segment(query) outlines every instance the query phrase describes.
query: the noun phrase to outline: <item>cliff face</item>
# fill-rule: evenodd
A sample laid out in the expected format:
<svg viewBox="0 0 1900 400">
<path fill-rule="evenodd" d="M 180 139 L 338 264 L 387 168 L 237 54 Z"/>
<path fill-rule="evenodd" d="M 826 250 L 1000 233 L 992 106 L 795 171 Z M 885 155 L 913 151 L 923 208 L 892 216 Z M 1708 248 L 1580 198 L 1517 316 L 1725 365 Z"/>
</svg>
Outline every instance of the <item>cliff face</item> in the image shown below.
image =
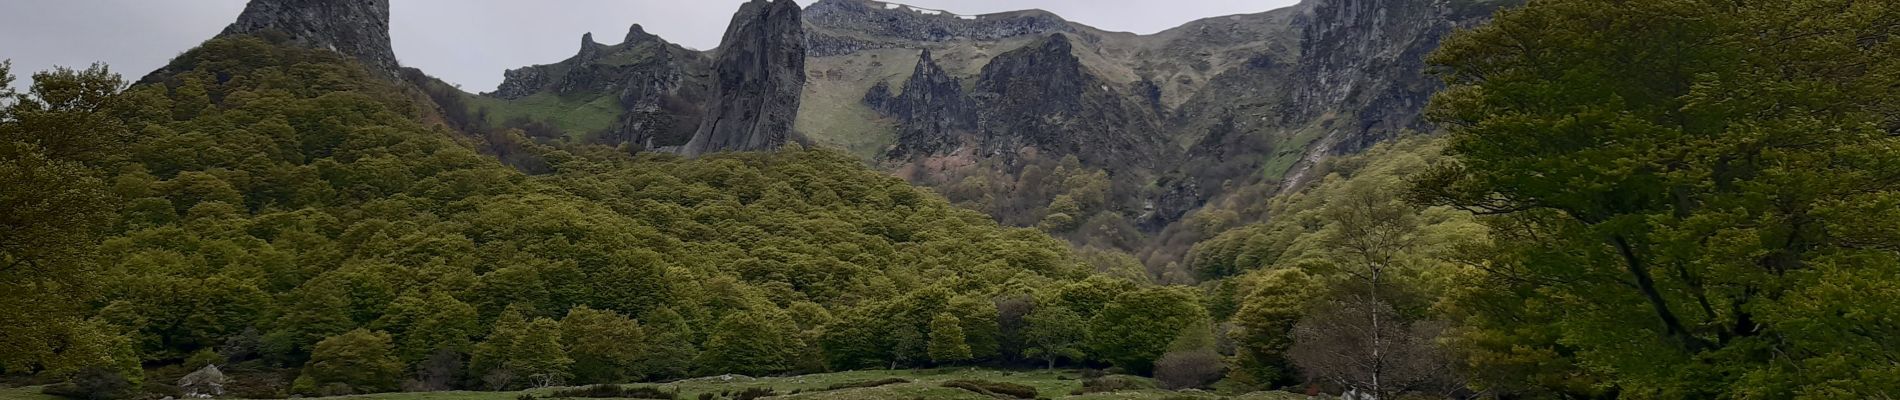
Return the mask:
<svg viewBox="0 0 1900 400">
<path fill-rule="evenodd" d="M 800 9 L 790 0 L 754 0 L 740 6 L 727 29 L 721 47 L 711 54 L 687 49 L 651 34 L 635 24 L 618 45 L 596 43 L 591 34 L 583 35 L 576 55 L 560 62 L 505 71 L 504 80 L 495 92 L 483 94 L 498 100 L 534 104 L 559 103 L 562 107 L 579 108 L 604 104 L 614 122 L 602 132 L 571 132 L 605 144 L 628 144 L 635 151 L 660 151 L 694 155 L 723 151 L 767 150 L 790 140 L 804 82 L 805 57 Z"/>
<path fill-rule="evenodd" d="M 713 63 L 713 95 L 698 131 L 680 152 L 689 156 L 724 151 L 769 150 L 784 144 L 791 136 L 805 82 L 805 49 L 803 23 L 799 6 L 791 0 L 753 0 L 742 6 L 729 25 Z"/>
<path fill-rule="evenodd" d="M 393 51 L 389 34 L 390 5 L 388 0 L 254 0 L 249 2 L 236 21 L 223 30 L 219 36 L 249 34 L 284 34 L 291 42 L 310 47 L 329 49 L 352 57 L 362 62 L 373 72 L 395 79 L 399 77 L 400 66 Z"/>
<path fill-rule="evenodd" d="M 1145 168 L 1153 166 L 1164 150 L 1153 108 L 1141 100 L 1141 96 L 1116 89 L 1119 85 L 1095 75 L 1075 53 L 1077 49 L 1066 34 L 1054 34 L 1039 42 L 999 55 L 984 67 L 975 89 L 980 111 L 978 115 L 985 153 L 1008 156 L 1028 151 L 1056 156 L 1075 155 L 1086 165 Z"/>
<path fill-rule="evenodd" d="M 704 116 L 711 89 L 710 59 L 701 53 L 668 42 L 644 31 L 640 25 L 633 25 L 620 44 L 606 45 L 595 42 L 591 34 L 583 35 L 577 55 L 558 63 L 533 66 L 506 71 L 501 85 L 490 96 L 515 101 L 542 93 L 567 98 L 590 98 L 609 96 L 616 100 L 622 110 L 615 124 L 594 140 L 609 143 L 630 143 L 640 150 L 683 146 L 697 130 Z"/>
<path fill-rule="evenodd" d="M 1106 32 L 1038 11 L 969 16 L 870 0 L 822 0 L 808 10 L 811 71 L 817 83 L 806 99 L 862 98 L 861 106 L 889 119 L 888 132 L 873 125 L 840 135 L 845 138 L 887 137 L 891 142 L 874 155 L 917 183 L 954 188 L 959 177 L 980 174 L 1010 178 L 1027 159 L 1076 156 L 1084 168 L 1108 171 L 1117 186 L 1108 206 L 1159 242 L 1194 240 L 1170 237 L 1177 223 L 1197 211 L 1212 208 L 1235 209 L 1313 179 L 1306 171 L 1329 156 L 1356 152 L 1406 131 L 1430 132 L 1421 115 L 1429 97 L 1442 86 L 1426 72 L 1425 57 L 1454 29 L 1482 22 L 1497 8 L 1520 0 L 1306 0 L 1300 5 L 1262 13 L 1208 18 L 1151 35 Z M 854 114 L 828 103 L 801 121 L 825 121 Z M 916 64 L 900 61 L 923 52 Z"/>
<path fill-rule="evenodd" d="M 807 31 L 813 57 L 841 55 L 865 50 L 901 47 L 922 43 L 962 41 L 993 41 L 1022 36 L 1039 36 L 1056 32 L 1079 33 L 1083 31 L 1054 14 L 1039 10 L 1031 10 L 975 16 L 956 15 L 942 11 L 868 0 L 820 0 L 805 10 L 805 19 L 812 28 Z"/>
<path fill-rule="evenodd" d="M 865 96 L 865 102 L 874 109 L 898 119 L 897 146 L 892 148 L 889 156 L 898 158 L 922 154 L 935 154 L 951 151 L 976 129 L 976 108 L 973 101 L 965 95 L 962 81 L 942 69 L 933 59 L 931 52 L 927 49 L 922 51 L 910 78 L 905 82 L 901 93 L 891 95 L 889 85 L 881 82 L 874 86 Z"/>
</svg>

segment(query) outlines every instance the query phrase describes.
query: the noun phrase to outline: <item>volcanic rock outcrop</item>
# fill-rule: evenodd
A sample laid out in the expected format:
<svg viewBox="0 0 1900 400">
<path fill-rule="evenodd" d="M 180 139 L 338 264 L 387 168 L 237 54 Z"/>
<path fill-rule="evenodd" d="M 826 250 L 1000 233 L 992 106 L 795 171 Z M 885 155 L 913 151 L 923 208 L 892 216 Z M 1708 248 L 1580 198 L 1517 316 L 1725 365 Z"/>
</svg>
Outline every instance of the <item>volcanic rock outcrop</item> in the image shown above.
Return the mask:
<svg viewBox="0 0 1900 400">
<path fill-rule="evenodd" d="M 799 6 L 791 0 L 753 0 L 740 7 L 728 27 L 713 62 L 713 95 L 698 131 L 680 152 L 689 156 L 724 151 L 770 150 L 784 144 L 791 138 L 806 78 L 803 22 Z"/>
</svg>

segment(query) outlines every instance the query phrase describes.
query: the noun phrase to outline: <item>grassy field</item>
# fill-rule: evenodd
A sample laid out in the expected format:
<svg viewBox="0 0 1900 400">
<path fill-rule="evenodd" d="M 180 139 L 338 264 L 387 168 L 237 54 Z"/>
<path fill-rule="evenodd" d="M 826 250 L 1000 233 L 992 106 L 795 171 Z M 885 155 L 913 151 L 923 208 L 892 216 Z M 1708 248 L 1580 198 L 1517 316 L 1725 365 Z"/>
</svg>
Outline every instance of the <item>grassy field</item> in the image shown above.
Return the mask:
<svg viewBox="0 0 1900 400">
<path fill-rule="evenodd" d="M 967 369 L 936 369 L 932 370 L 876 371 L 855 371 L 787 377 L 760 378 L 714 376 L 652 385 L 669 391 L 678 390 L 681 399 L 697 399 L 703 393 L 711 393 L 722 400 L 749 388 L 766 388 L 777 392 L 776 399 L 845 400 L 924 399 L 952 399 L 993 400 L 993 397 L 965 390 L 941 386 L 944 382 L 955 380 L 978 380 L 1013 383 L 1035 387 L 1039 397 L 1054 399 L 1180 399 L 1305 400 L 1307 396 L 1278 392 L 1262 392 L 1226 395 L 1200 391 L 1170 391 L 1154 389 L 1078 395 L 1069 394 L 1081 387 L 1080 371 L 1071 370 L 1006 371 Z M 341 397 L 337 399 L 370 400 L 516 400 L 523 392 L 541 398 L 549 398 L 556 389 L 547 388 L 515 392 L 452 392 L 396 393 Z M 0 388 L 0 400 L 54 400 L 59 398 L 41 394 L 38 387 Z M 834 385 L 871 381 L 892 377 L 905 379 L 911 382 L 874 387 L 826 390 Z"/>
</svg>

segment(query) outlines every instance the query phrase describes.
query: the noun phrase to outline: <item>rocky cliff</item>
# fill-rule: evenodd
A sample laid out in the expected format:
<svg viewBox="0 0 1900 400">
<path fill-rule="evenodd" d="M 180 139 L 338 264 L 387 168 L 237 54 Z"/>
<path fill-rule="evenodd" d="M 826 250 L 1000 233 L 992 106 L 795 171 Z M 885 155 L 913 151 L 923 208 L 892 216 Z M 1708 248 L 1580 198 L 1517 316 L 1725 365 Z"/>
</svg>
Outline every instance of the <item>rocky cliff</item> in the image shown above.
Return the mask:
<svg viewBox="0 0 1900 400">
<path fill-rule="evenodd" d="M 975 86 L 975 96 L 979 104 L 978 120 L 982 132 L 981 145 L 983 152 L 1007 158 L 1027 151 L 1054 156 L 1076 155 L 1084 165 L 1121 167 L 1110 171 L 1152 167 L 1166 150 L 1152 104 L 1144 101 L 1142 95 L 1119 89 L 1124 84 L 1109 81 L 1091 70 L 1076 54 L 1077 49 L 1067 34 L 1056 33 L 1038 42 L 997 56 L 984 68 Z"/>
<path fill-rule="evenodd" d="M 973 100 L 966 96 L 963 82 L 942 69 L 933 59 L 931 52 L 927 49 L 922 51 L 910 78 L 904 82 L 901 92 L 893 95 L 887 82 L 879 82 L 865 96 L 865 103 L 875 109 L 898 120 L 897 145 L 892 148 L 890 156 L 901 158 L 916 154 L 936 154 L 954 150 L 976 131 L 977 109 Z"/>
<path fill-rule="evenodd" d="M 505 71 L 503 81 L 496 91 L 486 95 L 506 100 L 520 100 L 540 95 L 569 99 L 611 98 L 619 105 L 613 126 L 591 138 L 596 141 L 613 144 L 628 143 L 640 149 L 654 149 L 683 146 L 698 129 L 704 117 L 711 90 L 711 60 L 703 54 L 666 41 L 649 33 L 637 24 L 632 26 L 619 44 L 607 45 L 595 42 L 591 34 L 583 35 L 576 55 L 558 63 L 526 67 Z"/>
<path fill-rule="evenodd" d="M 806 9 L 806 20 L 812 28 L 807 31 L 813 57 L 841 55 L 866 50 L 901 47 L 914 47 L 919 44 L 965 41 L 993 41 L 1022 36 L 1039 36 L 1054 32 L 1081 33 L 1087 31 L 1053 14 L 1039 9 L 981 15 L 958 15 L 945 11 L 870 0 L 820 0 Z"/>
<path fill-rule="evenodd" d="M 791 0 L 752 0 L 741 7 L 729 25 L 713 62 L 713 95 L 698 131 L 682 150 L 682 154 L 693 155 L 724 151 L 769 150 L 784 144 L 791 138 L 803 88 L 806 82 L 804 33 L 800 7 Z"/>
<path fill-rule="evenodd" d="M 388 0 L 254 0 L 249 2 L 235 22 L 225 28 L 220 35 L 283 35 L 291 42 L 315 48 L 329 49 L 352 57 L 363 63 L 373 72 L 395 79 L 399 77 L 400 67 L 392 47 L 389 34 L 390 5 Z"/>
<path fill-rule="evenodd" d="M 982 185 L 994 185 L 996 173 L 1013 180 L 1024 157 L 1077 156 L 1083 168 L 1109 171 L 1118 189 L 1107 205 L 1164 243 L 1178 222 L 1201 209 L 1251 203 L 1315 177 L 1306 175 L 1312 166 L 1330 156 L 1356 152 L 1406 131 L 1430 131 L 1420 115 L 1428 99 L 1441 85 L 1426 72 L 1424 59 L 1442 38 L 1459 27 L 1479 23 L 1498 7 L 1518 0 L 1307 0 L 1296 6 L 1262 13 L 1208 18 L 1151 35 L 1106 32 L 1039 11 L 970 16 L 870 0 L 823 0 L 810 6 L 806 17 L 813 84 L 804 97 L 809 101 L 831 102 L 841 98 L 862 99 L 858 105 L 822 104 L 799 120 L 815 126 L 856 129 L 843 132 L 808 129 L 821 142 L 853 143 L 881 137 L 890 141 L 875 155 L 915 182 L 941 186 L 955 201 L 963 176 L 986 175 Z M 857 115 L 851 105 L 887 119 L 887 125 L 818 123 Z"/>
</svg>

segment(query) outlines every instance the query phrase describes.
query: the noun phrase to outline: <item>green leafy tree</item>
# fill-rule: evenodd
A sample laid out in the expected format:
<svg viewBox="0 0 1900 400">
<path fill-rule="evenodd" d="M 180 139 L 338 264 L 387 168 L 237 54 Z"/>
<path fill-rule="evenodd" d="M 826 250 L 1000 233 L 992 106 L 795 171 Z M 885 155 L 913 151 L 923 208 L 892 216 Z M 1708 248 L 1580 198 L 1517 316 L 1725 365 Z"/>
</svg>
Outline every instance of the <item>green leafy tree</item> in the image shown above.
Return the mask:
<svg viewBox="0 0 1900 400">
<path fill-rule="evenodd" d="M 671 307 L 663 307 L 648 314 L 646 318 L 646 330 L 649 339 L 647 343 L 648 355 L 642 362 L 641 371 L 650 377 L 659 378 L 685 378 L 693 371 L 692 364 L 699 354 L 694 331 L 684 318 Z"/>
<path fill-rule="evenodd" d="M 791 367 L 791 357 L 796 349 L 792 335 L 795 331 L 788 322 L 757 311 L 743 311 L 727 315 L 713 328 L 707 340 L 705 350 L 700 355 L 698 366 L 707 373 L 733 373 L 760 375 L 788 371 Z"/>
<path fill-rule="evenodd" d="M 1047 368 L 1053 369 L 1058 359 L 1065 358 L 1076 361 L 1085 359 L 1085 346 L 1088 341 L 1088 322 L 1068 308 L 1051 304 L 1036 305 L 1024 318 L 1023 340 L 1026 347 L 1023 352 L 1025 357 L 1039 358 L 1045 361 Z"/>
<path fill-rule="evenodd" d="M 63 379 L 91 366 L 116 373 L 136 384 L 139 380 L 137 356 L 115 348 L 130 343 L 98 325 L 87 322 L 84 303 L 99 294 L 95 279 L 94 248 L 114 219 L 114 204 L 101 172 L 116 163 L 130 134 L 114 113 L 121 106 L 114 95 L 124 86 L 122 79 L 98 64 L 84 71 L 61 69 L 36 75 L 33 87 L 24 95 L 13 92 L 10 62 L 0 64 L 0 116 L 0 188 L 0 209 L 8 210 L 0 215 L 0 290 L 10 294 L 0 297 L 0 369 L 12 373 L 39 371 Z"/>
<path fill-rule="evenodd" d="M 568 369 L 573 362 L 562 348 L 560 323 L 540 317 L 530 323 L 517 308 L 511 308 L 502 314 L 496 322 L 494 329 L 485 340 L 475 346 L 470 363 L 473 373 L 491 388 L 496 390 L 526 386 L 544 387 L 559 384 L 569 376 Z"/>
<path fill-rule="evenodd" d="M 990 301 L 971 297 L 959 297 L 951 301 L 949 308 L 959 322 L 964 338 L 970 349 L 973 360 L 985 360 L 998 358 L 1001 354 L 999 312 L 995 304 Z"/>
<path fill-rule="evenodd" d="M 347 385 L 350 393 L 375 393 L 393 391 L 398 388 L 403 372 L 403 364 L 394 356 L 390 336 L 386 333 L 357 329 L 346 333 L 328 338 L 318 343 L 303 371 L 303 376 L 320 387 L 336 384 Z"/>
<path fill-rule="evenodd" d="M 1181 288 L 1152 287 L 1127 292 L 1119 295 L 1089 321 L 1089 346 L 1094 356 L 1135 373 L 1146 374 L 1152 370 L 1153 362 L 1168 350 L 1169 346 L 1184 329 L 1192 325 L 1209 323 L 1207 315 L 1196 295 Z"/>
<path fill-rule="evenodd" d="M 1497 245 L 1487 253 L 1485 281 L 1494 290 L 1462 298 L 1498 304 L 1464 304 L 1459 309 L 1474 315 L 1459 336 L 1521 339 L 1517 346 L 1551 354 L 1576 354 L 1577 376 L 1603 376 L 1627 395 L 1660 398 L 1734 398 L 1864 397 L 1900 391 L 1894 351 L 1879 343 L 1900 333 L 1853 310 L 1891 309 L 1895 299 L 1856 294 L 1892 291 L 1892 245 L 1900 242 L 1900 231 L 1885 227 L 1896 186 L 1895 116 L 1900 46 L 1890 39 L 1900 7 L 1888 1 L 1800 0 L 1770 2 L 1561 0 L 1536 2 L 1499 14 L 1492 24 L 1450 38 L 1433 58 L 1450 85 L 1431 105 L 1431 118 L 1451 133 L 1447 152 L 1456 159 L 1419 180 L 1419 200 L 1490 214 Z M 1499 355 L 1494 344 L 1473 355 Z M 1477 370 L 1494 364 L 1474 357 Z"/>
<path fill-rule="evenodd" d="M 596 310 L 583 306 L 572 309 L 561 321 L 561 329 L 566 351 L 573 360 L 572 371 L 577 383 L 612 383 L 638 381 L 642 378 L 639 364 L 646 353 L 646 335 L 643 329 L 632 319 L 611 311 Z"/>
<path fill-rule="evenodd" d="M 932 361 L 939 364 L 952 364 L 967 361 L 971 358 L 970 346 L 965 342 L 965 338 L 961 323 L 955 316 L 948 313 L 940 313 L 930 322 L 929 339 L 927 347 L 927 353 Z"/>
<path fill-rule="evenodd" d="M 411 365 L 421 363 L 441 351 L 467 353 L 473 345 L 470 339 L 479 333 L 476 311 L 473 307 L 441 291 L 437 291 L 421 297 L 411 295 L 398 298 L 389 308 L 388 312 L 371 324 L 372 328 L 390 332 L 397 338 L 397 353 L 404 362 Z"/>
<path fill-rule="evenodd" d="M 1234 366 L 1228 377 L 1237 382 L 1256 387 L 1272 387 L 1282 384 L 1291 384 L 1296 377 L 1291 364 L 1286 358 L 1286 351 L 1293 345 L 1292 332 L 1295 325 L 1307 313 L 1315 291 L 1315 284 L 1309 275 L 1298 269 L 1269 270 L 1259 274 L 1253 292 L 1242 299 L 1242 304 L 1232 320 L 1237 328 L 1230 334 L 1235 344 Z"/>
</svg>

